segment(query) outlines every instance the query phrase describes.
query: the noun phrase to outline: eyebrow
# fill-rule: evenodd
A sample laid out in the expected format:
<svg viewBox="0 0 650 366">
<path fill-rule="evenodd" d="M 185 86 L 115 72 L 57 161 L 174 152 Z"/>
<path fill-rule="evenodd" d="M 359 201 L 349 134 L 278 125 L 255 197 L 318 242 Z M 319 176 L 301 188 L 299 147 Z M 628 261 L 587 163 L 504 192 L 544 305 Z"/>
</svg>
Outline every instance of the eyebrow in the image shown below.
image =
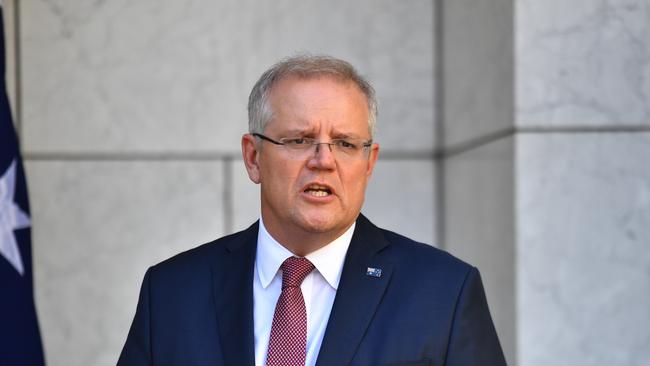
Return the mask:
<svg viewBox="0 0 650 366">
<path fill-rule="evenodd" d="M 306 135 L 315 133 L 313 129 L 309 128 L 305 129 L 297 128 L 294 128 L 286 130 L 283 133 L 286 135 Z"/>
<path fill-rule="evenodd" d="M 282 136 L 299 136 L 316 135 L 317 133 L 315 129 L 310 127 L 305 128 L 290 128 L 281 132 Z M 331 134 L 331 139 L 344 139 L 348 138 L 357 139 L 366 139 L 353 132 L 346 132 L 334 130 Z"/>
<path fill-rule="evenodd" d="M 362 137 L 355 133 L 348 133 L 334 130 L 332 133 L 332 138 L 340 139 L 344 138 L 363 139 Z"/>
</svg>

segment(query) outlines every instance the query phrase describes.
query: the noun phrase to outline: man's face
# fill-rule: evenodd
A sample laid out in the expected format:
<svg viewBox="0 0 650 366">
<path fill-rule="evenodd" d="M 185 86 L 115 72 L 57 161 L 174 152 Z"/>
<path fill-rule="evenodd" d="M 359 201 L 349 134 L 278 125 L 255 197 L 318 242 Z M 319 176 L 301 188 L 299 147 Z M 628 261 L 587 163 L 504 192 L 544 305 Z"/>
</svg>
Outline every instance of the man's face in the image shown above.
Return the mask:
<svg viewBox="0 0 650 366">
<path fill-rule="evenodd" d="M 378 144 L 373 144 L 369 153 L 362 153 L 358 159 L 342 159 L 326 145 L 319 145 L 318 150 L 313 149 L 301 159 L 296 159 L 286 147 L 263 141 L 257 141 L 251 164 L 246 163 L 250 178 L 261 185 L 261 210 L 265 225 L 270 232 L 280 236 L 309 233 L 323 234 L 332 240 L 347 230 L 357 217 L 363 204 L 366 186 L 377 158 Z M 269 102 L 274 115 L 265 128 L 264 134 L 274 140 L 285 138 L 304 137 L 314 138 L 321 142 L 329 142 L 334 139 L 351 138 L 370 140 L 368 121 L 369 114 L 365 96 L 353 82 L 342 82 L 326 77 L 307 79 L 290 77 L 277 83 L 271 91 Z M 249 140 L 248 147 L 252 148 L 253 140 Z"/>
</svg>

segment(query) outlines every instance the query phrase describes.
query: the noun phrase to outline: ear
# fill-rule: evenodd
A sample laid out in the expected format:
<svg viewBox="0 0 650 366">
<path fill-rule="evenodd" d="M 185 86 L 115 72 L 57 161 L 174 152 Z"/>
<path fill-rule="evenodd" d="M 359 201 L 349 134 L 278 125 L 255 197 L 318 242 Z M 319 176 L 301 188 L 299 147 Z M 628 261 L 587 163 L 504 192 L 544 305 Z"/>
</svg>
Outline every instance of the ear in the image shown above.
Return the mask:
<svg viewBox="0 0 650 366">
<path fill-rule="evenodd" d="M 260 182 L 260 170 L 258 162 L 258 158 L 259 154 L 257 141 L 253 135 L 249 134 L 243 134 L 241 142 L 242 154 L 245 166 L 250 180 L 258 185 Z"/>
<path fill-rule="evenodd" d="M 370 148 L 369 156 L 366 175 L 369 177 L 371 176 L 379 154 L 379 144 L 375 143 L 373 143 Z"/>
</svg>

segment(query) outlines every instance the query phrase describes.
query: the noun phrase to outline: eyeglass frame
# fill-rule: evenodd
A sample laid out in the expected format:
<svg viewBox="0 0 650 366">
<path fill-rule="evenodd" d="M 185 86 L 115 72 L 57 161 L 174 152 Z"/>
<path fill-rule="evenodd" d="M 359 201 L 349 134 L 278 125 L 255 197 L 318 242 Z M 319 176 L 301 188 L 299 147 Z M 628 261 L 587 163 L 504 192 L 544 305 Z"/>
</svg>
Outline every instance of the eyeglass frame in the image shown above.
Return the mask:
<svg viewBox="0 0 650 366">
<path fill-rule="evenodd" d="M 310 147 L 316 146 L 315 152 L 318 152 L 319 146 L 323 144 L 328 145 L 330 152 L 333 152 L 332 145 L 341 147 L 333 141 L 337 141 L 348 142 L 344 139 L 333 139 L 329 142 L 322 142 L 312 138 L 301 137 L 293 138 L 282 138 L 278 141 L 259 133 L 251 133 L 251 135 L 279 146 L 287 146 L 287 142 L 282 142 L 282 140 L 287 139 L 306 139 L 313 140 Z M 372 139 L 368 140 L 358 139 L 363 141 L 360 150 L 366 150 L 366 153 L 363 155 L 366 155 L 373 143 Z M 295 151 L 300 151 L 299 149 Z"/>
</svg>

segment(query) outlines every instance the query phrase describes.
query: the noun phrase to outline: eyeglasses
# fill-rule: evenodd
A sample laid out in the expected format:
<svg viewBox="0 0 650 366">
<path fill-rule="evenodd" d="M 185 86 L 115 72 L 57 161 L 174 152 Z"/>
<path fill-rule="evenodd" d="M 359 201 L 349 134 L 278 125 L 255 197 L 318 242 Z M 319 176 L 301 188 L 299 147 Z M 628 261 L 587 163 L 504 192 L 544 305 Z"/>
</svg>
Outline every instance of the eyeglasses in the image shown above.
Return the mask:
<svg viewBox="0 0 650 366">
<path fill-rule="evenodd" d="M 354 138 L 337 139 L 333 139 L 329 142 L 321 142 L 316 139 L 307 137 L 300 137 L 282 138 L 277 141 L 259 133 L 253 133 L 252 135 L 276 145 L 283 146 L 285 150 L 289 153 L 289 156 L 295 159 L 303 159 L 313 154 L 314 149 L 318 153 L 320 145 L 327 145 L 337 159 L 348 160 L 353 160 L 366 157 L 370 147 L 372 146 L 372 140 L 366 140 Z"/>
</svg>

